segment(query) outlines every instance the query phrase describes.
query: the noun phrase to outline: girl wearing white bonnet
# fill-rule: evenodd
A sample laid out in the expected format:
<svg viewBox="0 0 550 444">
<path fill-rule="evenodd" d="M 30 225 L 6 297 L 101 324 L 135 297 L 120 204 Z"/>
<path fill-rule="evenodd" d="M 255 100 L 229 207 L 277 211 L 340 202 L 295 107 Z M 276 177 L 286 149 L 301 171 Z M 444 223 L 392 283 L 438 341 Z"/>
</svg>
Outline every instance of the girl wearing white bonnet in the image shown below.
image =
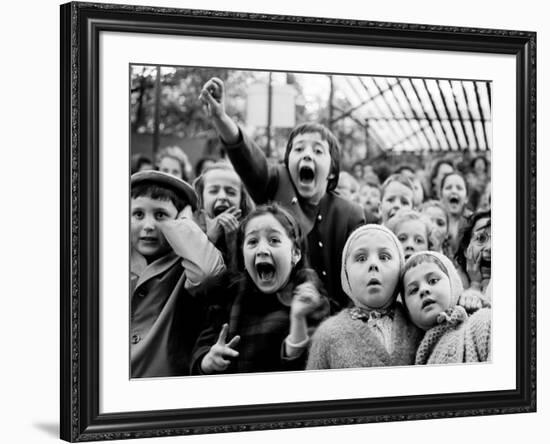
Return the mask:
<svg viewBox="0 0 550 444">
<path fill-rule="evenodd" d="M 435 252 L 427 251 L 414 254 L 408 259 L 403 270 L 403 301 L 413 323 L 426 332 L 418 348 L 415 360 L 415 364 L 437 364 L 471 362 L 482 362 L 490 359 L 491 328 L 491 309 L 482 308 L 469 317 L 464 308 L 458 303 L 463 291 L 461 280 L 454 266 L 446 256 Z"/>
<path fill-rule="evenodd" d="M 318 328 L 312 339 L 307 368 L 312 369 L 347 368 L 400 365 L 413 365 L 417 346 L 422 332 L 410 322 L 401 304 L 397 300 L 401 271 L 404 265 L 404 256 L 400 242 L 390 230 L 381 225 L 369 224 L 360 227 L 350 234 L 343 249 L 342 258 L 341 281 L 343 290 L 351 299 L 353 306 L 345 309 L 322 323 Z"/>
</svg>

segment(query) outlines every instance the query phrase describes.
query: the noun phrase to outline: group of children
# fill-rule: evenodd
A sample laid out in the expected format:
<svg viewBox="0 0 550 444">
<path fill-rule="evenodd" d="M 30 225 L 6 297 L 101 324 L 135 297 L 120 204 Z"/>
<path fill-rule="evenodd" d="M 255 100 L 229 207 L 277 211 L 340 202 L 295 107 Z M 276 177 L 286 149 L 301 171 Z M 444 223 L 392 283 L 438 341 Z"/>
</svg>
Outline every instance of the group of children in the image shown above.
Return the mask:
<svg viewBox="0 0 550 444">
<path fill-rule="evenodd" d="M 297 126 L 289 136 L 283 164 L 270 163 L 256 143 L 225 113 L 223 82 L 215 77 L 205 84 L 200 97 L 206 106 L 230 161 L 209 164 L 192 185 L 168 172 L 148 170 L 134 173 L 131 178 L 131 299 L 130 342 L 131 376 L 135 378 L 200 374 L 255 372 L 458 362 L 480 362 L 490 359 L 491 313 L 487 287 L 490 280 L 490 211 L 476 216 L 473 223 L 463 211 L 466 192 L 451 172 L 441 179 L 441 200 L 424 202 L 405 171 L 390 175 L 379 188 L 379 206 L 374 198 L 368 210 L 339 191 L 340 157 L 338 140 L 325 126 L 310 123 Z M 452 231 L 461 224 L 471 227 L 467 239 Z M 463 253 L 455 265 L 447 256 L 452 248 Z"/>
</svg>

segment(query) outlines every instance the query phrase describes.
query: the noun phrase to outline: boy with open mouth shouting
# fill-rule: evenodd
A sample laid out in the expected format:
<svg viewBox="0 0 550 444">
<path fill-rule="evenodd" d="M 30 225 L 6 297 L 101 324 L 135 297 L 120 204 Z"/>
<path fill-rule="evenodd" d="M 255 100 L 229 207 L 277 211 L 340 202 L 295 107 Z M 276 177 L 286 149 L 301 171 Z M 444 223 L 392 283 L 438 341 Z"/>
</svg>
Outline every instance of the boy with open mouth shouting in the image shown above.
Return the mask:
<svg viewBox="0 0 550 444">
<path fill-rule="evenodd" d="M 307 237 L 308 253 L 310 264 L 320 277 L 331 299 L 332 311 L 336 312 L 348 304 L 348 299 L 341 287 L 339 276 L 342 249 L 349 234 L 366 220 L 361 207 L 340 197 L 334 193 L 338 181 L 339 169 L 339 144 L 330 130 L 316 123 L 307 123 L 297 126 L 291 133 L 288 140 L 283 164 L 270 164 L 262 151 L 226 113 L 224 84 L 219 78 L 211 78 L 203 87 L 200 98 L 209 109 L 212 121 L 224 145 L 229 158 L 255 203 L 261 204 L 273 201 L 279 202 L 291 211 Z"/>
</svg>

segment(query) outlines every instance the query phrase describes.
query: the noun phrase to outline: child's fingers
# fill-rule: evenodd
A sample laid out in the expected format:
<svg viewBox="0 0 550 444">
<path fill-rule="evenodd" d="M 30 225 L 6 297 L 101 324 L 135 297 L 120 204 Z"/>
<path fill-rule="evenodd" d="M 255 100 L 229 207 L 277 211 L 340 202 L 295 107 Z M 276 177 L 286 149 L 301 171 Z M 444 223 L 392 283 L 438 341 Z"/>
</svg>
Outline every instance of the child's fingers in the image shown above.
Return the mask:
<svg viewBox="0 0 550 444">
<path fill-rule="evenodd" d="M 472 261 L 472 250 L 471 245 L 467 247 L 466 254 L 466 258 L 468 261 Z"/>
<path fill-rule="evenodd" d="M 209 81 L 210 84 L 221 90 L 223 90 L 224 84 L 222 80 L 216 77 L 212 77 Z"/>
<path fill-rule="evenodd" d="M 227 335 L 228 331 L 228 325 L 226 322 L 222 327 L 217 342 L 216 341 L 217 344 L 225 346 L 226 342 Z"/>
<path fill-rule="evenodd" d="M 480 264 L 482 257 L 482 252 L 481 249 L 478 253 L 477 257 L 475 259 L 475 265 L 476 269 L 478 269 L 480 268 Z"/>
<path fill-rule="evenodd" d="M 224 358 L 236 358 L 239 356 L 239 352 L 227 346 L 225 346 L 222 351 L 221 354 Z"/>
<path fill-rule="evenodd" d="M 232 348 L 230 349 L 234 349 L 239 343 L 241 338 L 239 335 L 235 335 L 226 345 L 226 346 Z"/>
<path fill-rule="evenodd" d="M 219 104 L 216 100 L 208 90 L 203 90 L 201 93 L 200 97 L 203 102 L 212 107 L 215 107 L 219 105 Z"/>
<path fill-rule="evenodd" d="M 217 357 L 213 359 L 213 363 L 216 371 L 222 371 L 226 369 L 230 365 L 230 361 L 227 360 L 222 358 L 223 357 Z"/>
<path fill-rule="evenodd" d="M 239 223 L 237 219 L 232 215 L 223 213 L 223 214 L 219 216 L 220 218 L 219 220 L 225 231 L 235 231 L 238 227 Z"/>
</svg>

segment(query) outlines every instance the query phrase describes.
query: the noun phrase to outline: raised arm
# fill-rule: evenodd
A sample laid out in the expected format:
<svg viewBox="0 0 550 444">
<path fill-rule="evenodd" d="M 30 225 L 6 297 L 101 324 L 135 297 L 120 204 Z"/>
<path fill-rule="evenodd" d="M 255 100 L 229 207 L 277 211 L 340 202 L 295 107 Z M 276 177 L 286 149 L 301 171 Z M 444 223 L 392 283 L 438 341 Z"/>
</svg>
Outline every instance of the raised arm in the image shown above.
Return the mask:
<svg viewBox="0 0 550 444">
<path fill-rule="evenodd" d="M 200 284 L 207 277 L 219 275 L 225 268 L 222 255 L 208 239 L 206 235 L 194 221 L 188 217 L 184 217 L 162 223 L 161 229 L 168 242 L 174 251 L 181 259 L 182 265 L 185 269 L 186 278 L 185 288 L 190 289 Z"/>
<path fill-rule="evenodd" d="M 277 189 L 279 179 L 277 166 L 269 164 L 265 155 L 255 142 L 250 139 L 226 113 L 225 108 L 225 92 L 223 82 L 217 78 L 212 78 L 204 85 L 199 99 L 208 107 L 212 122 L 218 133 L 226 149 L 229 158 L 235 169 L 255 203 L 263 203 L 272 199 Z"/>
<path fill-rule="evenodd" d="M 205 83 L 199 97 L 202 102 L 206 105 L 213 124 L 222 140 L 229 145 L 237 143 L 239 138 L 239 129 L 236 123 L 226 114 L 225 107 L 225 89 L 223 81 L 219 78 L 213 77 Z"/>
</svg>

